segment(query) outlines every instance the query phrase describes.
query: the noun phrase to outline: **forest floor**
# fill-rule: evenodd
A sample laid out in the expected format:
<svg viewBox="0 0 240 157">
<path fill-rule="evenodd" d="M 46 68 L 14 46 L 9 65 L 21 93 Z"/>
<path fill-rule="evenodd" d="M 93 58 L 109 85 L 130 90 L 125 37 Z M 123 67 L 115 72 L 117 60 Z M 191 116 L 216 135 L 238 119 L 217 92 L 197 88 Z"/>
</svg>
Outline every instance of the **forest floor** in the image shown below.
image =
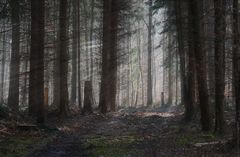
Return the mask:
<svg viewBox="0 0 240 157">
<path fill-rule="evenodd" d="M 189 124 L 184 124 L 182 121 L 183 116 L 181 111 L 175 108 L 171 108 L 166 111 L 165 109 L 151 110 L 137 110 L 133 109 L 129 111 L 122 110 L 116 113 L 112 113 L 104 116 L 100 114 L 94 114 L 87 116 L 82 116 L 80 115 L 69 118 L 63 122 L 59 122 L 53 121 L 51 125 L 55 125 L 58 131 L 54 130 L 48 130 L 46 134 L 41 131 L 22 132 L 13 136 L 0 140 L 0 156 L 9 157 L 88 157 L 236 157 L 240 155 L 236 150 L 231 150 L 230 145 L 226 143 L 230 138 L 230 136 L 220 137 L 215 136 L 211 133 L 202 133 L 199 126 L 195 123 Z M 11 153 L 8 152 L 10 148 Z"/>
</svg>

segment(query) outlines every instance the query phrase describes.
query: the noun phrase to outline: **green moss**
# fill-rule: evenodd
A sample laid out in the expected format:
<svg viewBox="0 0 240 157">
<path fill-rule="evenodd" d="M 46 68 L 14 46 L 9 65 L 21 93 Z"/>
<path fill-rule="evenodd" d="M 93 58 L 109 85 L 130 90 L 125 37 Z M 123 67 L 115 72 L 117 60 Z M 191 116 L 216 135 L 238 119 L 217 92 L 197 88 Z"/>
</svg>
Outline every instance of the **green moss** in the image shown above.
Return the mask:
<svg viewBox="0 0 240 157">
<path fill-rule="evenodd" d="M 38 148 L 43 146 L 50 142 L 50 139 L 46 138 L 36 137 L 25 138 L 21 137 L 10 137 L 0 142 L 0 156 L 9 157 L 23 157 L 32 152 Z"/>
<path fill-rule="evenodd" d="M 185 146 L 194 142 L 195 140 L 192 136 L 188 135 L 185 135 L 180 137 L 176 140 L 176 144 L 179 148 L 181 146 Z"/>
<path fill-rule="evenodd" d="M 97 137 L 91 138 L 85 141 L 85 142 L 81 147 L 83 148 L 80 148 L 86 151 L 89 156 L 94 157 L 101 157 L 99 156 L 106 157 L 122 157 L 126 156 L 130 154 L 134 154 L 138 153 L 138 155 L 141 151 L 136 148 L 134 148 L 134 145 L 138 145 L 137 144 L 142 142 L 142 139 L 137 137 L 131 136 L 121 136 L 116 138 L 104 137 Z"/>
<path fill-rule="evenodd" d="M 176 145 L 179 146 L 185 146 L 191 144 L 198 143 L 209 142 L 213 141 L 218 140 L 218 137 L 211 133 L 199 133 L 197 136 L 196 133 L 187 133 L 189 134 L 185 134 L 181 136 L 178 136 L 177 140 L 176 141 Z"/>
</svg>

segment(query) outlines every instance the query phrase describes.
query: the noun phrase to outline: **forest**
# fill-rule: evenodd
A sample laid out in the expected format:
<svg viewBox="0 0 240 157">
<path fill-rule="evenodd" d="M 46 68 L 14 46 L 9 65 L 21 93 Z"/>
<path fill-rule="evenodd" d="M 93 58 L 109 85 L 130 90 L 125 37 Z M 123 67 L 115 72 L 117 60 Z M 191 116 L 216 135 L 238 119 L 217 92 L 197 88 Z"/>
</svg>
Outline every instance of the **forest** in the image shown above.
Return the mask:
<svg viewBox="0 0 240 157">
<path fill-rule="evenodd" d="M 240 157 L 240 0 L 234 0 L 0 0 L 0 157 Z"/>
</svg>

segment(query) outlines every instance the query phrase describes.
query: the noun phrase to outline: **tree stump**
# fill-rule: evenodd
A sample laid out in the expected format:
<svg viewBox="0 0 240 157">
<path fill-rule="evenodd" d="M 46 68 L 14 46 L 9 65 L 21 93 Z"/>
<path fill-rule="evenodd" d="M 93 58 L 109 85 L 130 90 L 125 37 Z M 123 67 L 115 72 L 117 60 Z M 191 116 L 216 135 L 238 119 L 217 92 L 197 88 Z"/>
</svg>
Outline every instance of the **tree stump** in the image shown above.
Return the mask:
<svg viewBox="0 0 240 157">
<path fill-rule="evenodd" d="M 49 101 L 49 88 L 45 87 L 44 90 L 44 105 L 46 111 L 48 109 Z"/>
<path fill-rule="evenodd" d="M 164 97 L 164 92 L 162 92 L 161 95 L 161 106 L 165 106 Z"/>
<path fill-rule="evenodd" d="M 93 90 L 92 86 L 91 81 L 87 81 L 85 82 L 84 93 L 84 104 L 82 112 L 83 115 L 89 114 L 93 113 L 92 107 L 93 101 Z"/>
</svg>

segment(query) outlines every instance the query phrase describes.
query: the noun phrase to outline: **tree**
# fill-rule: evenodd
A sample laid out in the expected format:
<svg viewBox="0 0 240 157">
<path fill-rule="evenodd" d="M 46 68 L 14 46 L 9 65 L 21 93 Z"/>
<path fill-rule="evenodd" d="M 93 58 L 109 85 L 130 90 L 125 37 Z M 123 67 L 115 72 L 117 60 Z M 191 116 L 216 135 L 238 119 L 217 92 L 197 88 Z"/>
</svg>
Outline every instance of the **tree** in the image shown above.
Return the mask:
<svg viewBox="0 0 240 157">
<path fill-rule="evenodd" d="M 117 39 L 118 25 L 118 21 L 119 7 L 118 9 L 119 0 L 104 0 L 103 6 L 104 4 L 103 23 L 103 40 L 102 61 L 102 68 L 101 79 L 100 100 L 99 105 L 102 113 L 106 113 L 110 108 L 110 111 L 115 111 L 116 107 L 116 100 L 117 78 Z"/>
<path fill-rule="evenodd" d="M 201 32 L 202 34 L 201 21 L 201 4 L 202 3 L 197 0 L 188 0 L 189 7 L 190 12 L 189 13 L 192 17 L 192 21 L 189 21 L 189 23 L 192 23 L 192 34 L 194 47 L 196 66 L 197 80 L 198 84 L 198 88 L 201 117 L 202 130 L 205 131 L 209 131 L 211 128 L 211 120 L 209 106 L 209 102 L 207 86 L 206 75 L 206 64 L 205 59 L 206 61 L 206 54 L 202 49 Z"/>
<path fill-rule="evenodd" d="M 56 27 L 57 27 L 58 24 L 56 20 L 54 20 L 54 27 L 55 25 L 54 34 L 54 63 L 53 67 L 54 71 L 53 76 L 53 104 L 57 107 L 59 108 L 60 100 L 60 69 L 60 61 L 59 56 L 60 58 L 59 49 L 59 43 L 60 45 L 59 38 L 59 32 Z M 58 14 L 57 12 L 59 7 L 55 10 L 54 15 L 57 16 Z M 54 1 L 54 5 L 55 5 L 59 6 L 56 0 Z"/>
<path fill-rule="evenodd" d="M 173 97 L 173 78 L 172 73 L 173 69 L 172 71 L 173 67 L 172 68 L 173 64 L 173 47 L 172 49 L 174 41 L 173 38 L 172 34 L 169 31 L 168 38 L 168 62 L 167 60 L 168 64 L 168 101 L 167 103 L 169 106 L 172 105 Z"/>
<path fill-rule="evenodd" d="M 94 64 L 93 66 L 94 62 L 93 47 L 93 43 L 94 27 L 94 19 L 95 21 L 94 17 L 95 18 L 94 16 L 95 12 L 94 14 L 95 4 L 95 0 L 91 0 L 91 14 L 90 29 L 90 52 L 91 64 L 91 68 L 90 72 L 91 70 L 90 79 L 92 83 L 93 81 L 94 70 L 93 68 Z"/>
<path fill-rule="evenodd" d="M 5 66 L 6 52 L 5 53 L 6 49 L 6 41 L 5 43 L 6 39 L 6 33 L 3 33 L 3 43 L 2 41 L 3 47 L 2 56 L 1 71 L 1 82 L 0 86 L 1 84 L 0 89 L 1 93 L 0 98 L 0 103 L 3 104 L 4 102 L 4 88 L 5 72 Z M 6 25 L 4 21 L 3 26 L 3 30 L 5 30 L 5 27 Z"/>
<path fill-rule="evenodd" d="M 29 92 L 29 114 L 32 116 L 36 116 L 37 118 L 37 122 L 40 123 L 44 123 L 45 119 L 44 104 L 44 7 L 44 1 L 40 0 L 31 0 L 31 42 L 30 63 L 30 71 Z"/>
<path fill-rule="evenodd" d="M 68 115 L 68 45 L 67 20 L 67 8 L 68 4 L 67 0 L 60 0 L 60 6 L 59 25 L 60 23 L 59 30 L 59 37 L 60 43 L 59 48 L 60 72 L 60 95 L 60 116 L 64 117 Z"/>
<path fill-rule="evenodd" d="M 191 7 L 188 7 L 189 11 L 188 18 L 188 47 L 188 54 L 186 55 L 184 43 L 184 33 L 183 16 L 182 18 L 183 11 L 182 6 L 180 2 L 180 0 L 175 0 L 175 4 L 176 24 L 177 34 L 178 48 L 178 52 L 180 60 L 180 68 L 181 80 L 182 98 L 182 102 L 185 106 L 185 120 L 187 121 L 191 121 L 193 117 L 194 110 L 195 88 L 195 81 L 194 77 L 195 73 L 195 60 L 193 40 L 192 20 Z M 188 56 L 188 60 L 189 60 L 187 67 L 186 64 L 186 57 L 184 56 Z M 187 77 L 186 74 L 186 70 L 187 72 Z"/>
<path fill-rule="evenodd" d="M 91 81 L 87 81 L 85 82 L 84 91 L 84 103 L 82 113 L 83 115 L 87 114 L 91 114 L 93 111 L 92 107 L 93 103 L 93 98 L 92 87 L 92 83 Z"/>
<path fill-rule="evenodd" d="M 215 132 L 221 134 L 223 133 L 224 121 L 224 97 L 225 85 L 225 36 L 226 28 L 225 19 L 226 5 L 226 1 L 224 0 L 216 0 L 214 1 L 215 15 L 215 101 L 216 105 L 215 110 Z"/>
<path fill-rule="evenodd" d="M 111 4 L 112 0 L 104 0 L 103 3 L 103 34 L 102 59 L 102 64 L 101 81 L 99 106 L 102 114 L 103 113 L 107 113 L 108 109 L 108 104 L 107 100 L 108 96 L 108 63 L 109 65 L 108 60 L 111 58 L 109 58 L 110 40 L 111 19 Z"/>
<path fill-rule="evenodd" d="M 77 36 L 78 50 L 77 54 L 79 55 L 77 55 L 78 61 L 78 67 L 77 71 L 78 75 L 78 105 L 81 110 L 82 107 L 82 99 L 81 92 L 82 94 L 81 89 L 81 65 L 80 67 L 81 61 L 81 49 L 80 45 L 81 43 L 80 38 L 81 34 L 80 29 L 80 3 L 81 2 L 77 1 L 77 18 L 78 16 L 77 21 Z"/>
<path fill-rule="evenodd" d="M 152 26 L 153 26 L 152 22 L 153 10 L 152 12 L 153 1 L 151 0 L 148 1 L 149 8 L 149 12 L 148 19 L 149 17 L 148 26 L 148 70 L 147 87 L 147 105 L 150 106 L 152 105 Z"/>
<path fill-rule="evenodd" d="M 20 1 L 11 0 L 10 2 L 11 10 L 11 14 L 12 34 L 12 47 L 11 54 L 10 73 L 9 93 L 8 100 L 8 104 L 12 110 L 12 111 L 17 112 L 18 112 L 19 108 L 19 81 L 20 61 L 20 56 L 19 52 L 20 46 L 20 16 L 19 18 L 20 12 Z"/>
<path fill-rule="evenodd" d="M 234 142 L 238 148 L 239 146 L 240 148 L 240 37 L 239 22 L 239 4 L 238 0 L 233 0 L 233 41 L 233 76 L 234 76 L 233 80 L 235 100 L 236 110 L 235 118 L 234 137 Z"/>
<path fill-rule="evenodd" d="M 76 0 L 72 0 L 73 13 L 72 18 L 73 23 L 72 26 L 73 31 L 72 34 L 73 41 L 72 48 L 72 72 L 71 89 L 71 104 L 75 105 L 76 103 L 76 99 L 77 83 L 77 58 L 78 42 L 78 28 L 77 21 L 78 17 L 77 14 L 77 2 Z"/>
</svg>

